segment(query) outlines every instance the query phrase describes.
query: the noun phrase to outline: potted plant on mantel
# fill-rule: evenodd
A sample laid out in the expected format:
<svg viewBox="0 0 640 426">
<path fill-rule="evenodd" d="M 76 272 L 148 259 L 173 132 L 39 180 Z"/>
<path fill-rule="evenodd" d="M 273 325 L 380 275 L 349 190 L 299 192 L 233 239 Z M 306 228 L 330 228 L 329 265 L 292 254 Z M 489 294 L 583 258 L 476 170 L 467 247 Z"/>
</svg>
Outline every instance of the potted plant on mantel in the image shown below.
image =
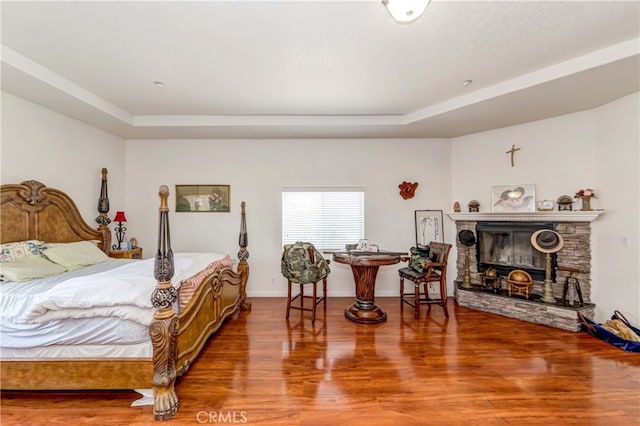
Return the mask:
<svg viewBox="0 0 640 426">
<path fill-rule="evenodd" d="M 593 196 L 593 198 L 597 198 L 593 189 L 589 188 L 585 188 L 587 189 L 582 189 L 576 192 L 574 198 L 580 198 L 582 202 L 582 206 L 581 211 L 591 211 L 592 209 L 590 205 L 590 200 Z"/>
</svg>

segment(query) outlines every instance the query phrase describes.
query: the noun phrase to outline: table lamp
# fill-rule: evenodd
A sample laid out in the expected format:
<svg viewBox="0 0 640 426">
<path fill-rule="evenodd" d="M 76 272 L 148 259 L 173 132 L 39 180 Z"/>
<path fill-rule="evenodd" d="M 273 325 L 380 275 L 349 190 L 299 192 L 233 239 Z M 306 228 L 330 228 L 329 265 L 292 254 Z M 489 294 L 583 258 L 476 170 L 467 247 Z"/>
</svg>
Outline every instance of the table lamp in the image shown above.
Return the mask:
<svg viewBox="0 0 640 426">
<path fill-rule="evenodd" d="M 114 229 L 118 243 L 117 245 L 113 245 L 112 249 L 117 250 L 122 250 L 122 244 L 124 240 L 125 230 L 126 232 L 126 227 L 123 226 L 123 222 L 127 222 L 124 211 L 117 211 L 113 221 L 118 223 Z"/>
</svg>

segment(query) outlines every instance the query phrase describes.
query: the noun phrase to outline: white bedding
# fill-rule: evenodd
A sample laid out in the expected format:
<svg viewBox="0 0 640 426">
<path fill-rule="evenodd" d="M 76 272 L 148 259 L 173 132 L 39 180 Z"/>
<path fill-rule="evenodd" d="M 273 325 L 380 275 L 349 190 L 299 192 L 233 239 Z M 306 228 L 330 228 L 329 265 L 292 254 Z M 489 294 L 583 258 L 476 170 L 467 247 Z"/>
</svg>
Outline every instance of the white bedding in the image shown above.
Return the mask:
<svg viewBox="0 0 640 426">
<path fill-rule="evenodd" d="M 155 312 L 149 299 L 156 284 L 153 272 L 154 258 L 138 261 L 112 259 L 104 263 L 61 274 L 58 276 L 26 282 L 9 282 L 0 284 L 0 347 L 4 348 L 29 348 L 54 345 L 85 345 L 136 344 L 148 341 L 148 326 Z M 172 282 L 177 288 L 181 280 L 188 278 L 223 256 L 215 253 L 175 253 L 175 272 Z"/>
</svg>

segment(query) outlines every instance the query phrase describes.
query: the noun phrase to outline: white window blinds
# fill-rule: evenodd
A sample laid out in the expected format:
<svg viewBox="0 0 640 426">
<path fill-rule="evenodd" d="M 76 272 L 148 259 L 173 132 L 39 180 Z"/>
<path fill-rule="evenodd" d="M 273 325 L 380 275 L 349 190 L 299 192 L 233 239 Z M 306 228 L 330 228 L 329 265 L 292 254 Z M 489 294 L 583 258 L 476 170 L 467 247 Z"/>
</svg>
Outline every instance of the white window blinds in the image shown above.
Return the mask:
<svg viewBox="0 0 640 426">
<path fill-rule="evenodd" d="M 364 238 L 364 188 L 282 188 L 282 239 L 283 245 L 299 241 L 310 242 L 319 249 L 344 250 L 346 244 L 355 243 Z"/>
</svg>

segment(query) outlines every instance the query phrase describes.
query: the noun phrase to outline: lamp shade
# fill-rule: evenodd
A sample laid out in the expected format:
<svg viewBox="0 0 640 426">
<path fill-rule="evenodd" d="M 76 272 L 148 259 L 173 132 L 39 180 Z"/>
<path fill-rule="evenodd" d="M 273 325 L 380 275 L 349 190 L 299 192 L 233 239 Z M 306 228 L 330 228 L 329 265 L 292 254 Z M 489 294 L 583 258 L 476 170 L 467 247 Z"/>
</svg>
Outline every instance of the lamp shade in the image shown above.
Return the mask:
<svg viewBox="0 0 640 426">
<path fill-rule="evenodd" d="M 382 0 L 382 2 L 386 7 L 393 19 L 399 23 L 408 23 L 416 20 L 423 14 L 430 2 L 430 0 Z"/>
<path fill-rule="evenodd" d="M 116 222 L 126 222 L 127 220 L 123 211 L 117 211 L 114 220 Z"/>
</svg>

